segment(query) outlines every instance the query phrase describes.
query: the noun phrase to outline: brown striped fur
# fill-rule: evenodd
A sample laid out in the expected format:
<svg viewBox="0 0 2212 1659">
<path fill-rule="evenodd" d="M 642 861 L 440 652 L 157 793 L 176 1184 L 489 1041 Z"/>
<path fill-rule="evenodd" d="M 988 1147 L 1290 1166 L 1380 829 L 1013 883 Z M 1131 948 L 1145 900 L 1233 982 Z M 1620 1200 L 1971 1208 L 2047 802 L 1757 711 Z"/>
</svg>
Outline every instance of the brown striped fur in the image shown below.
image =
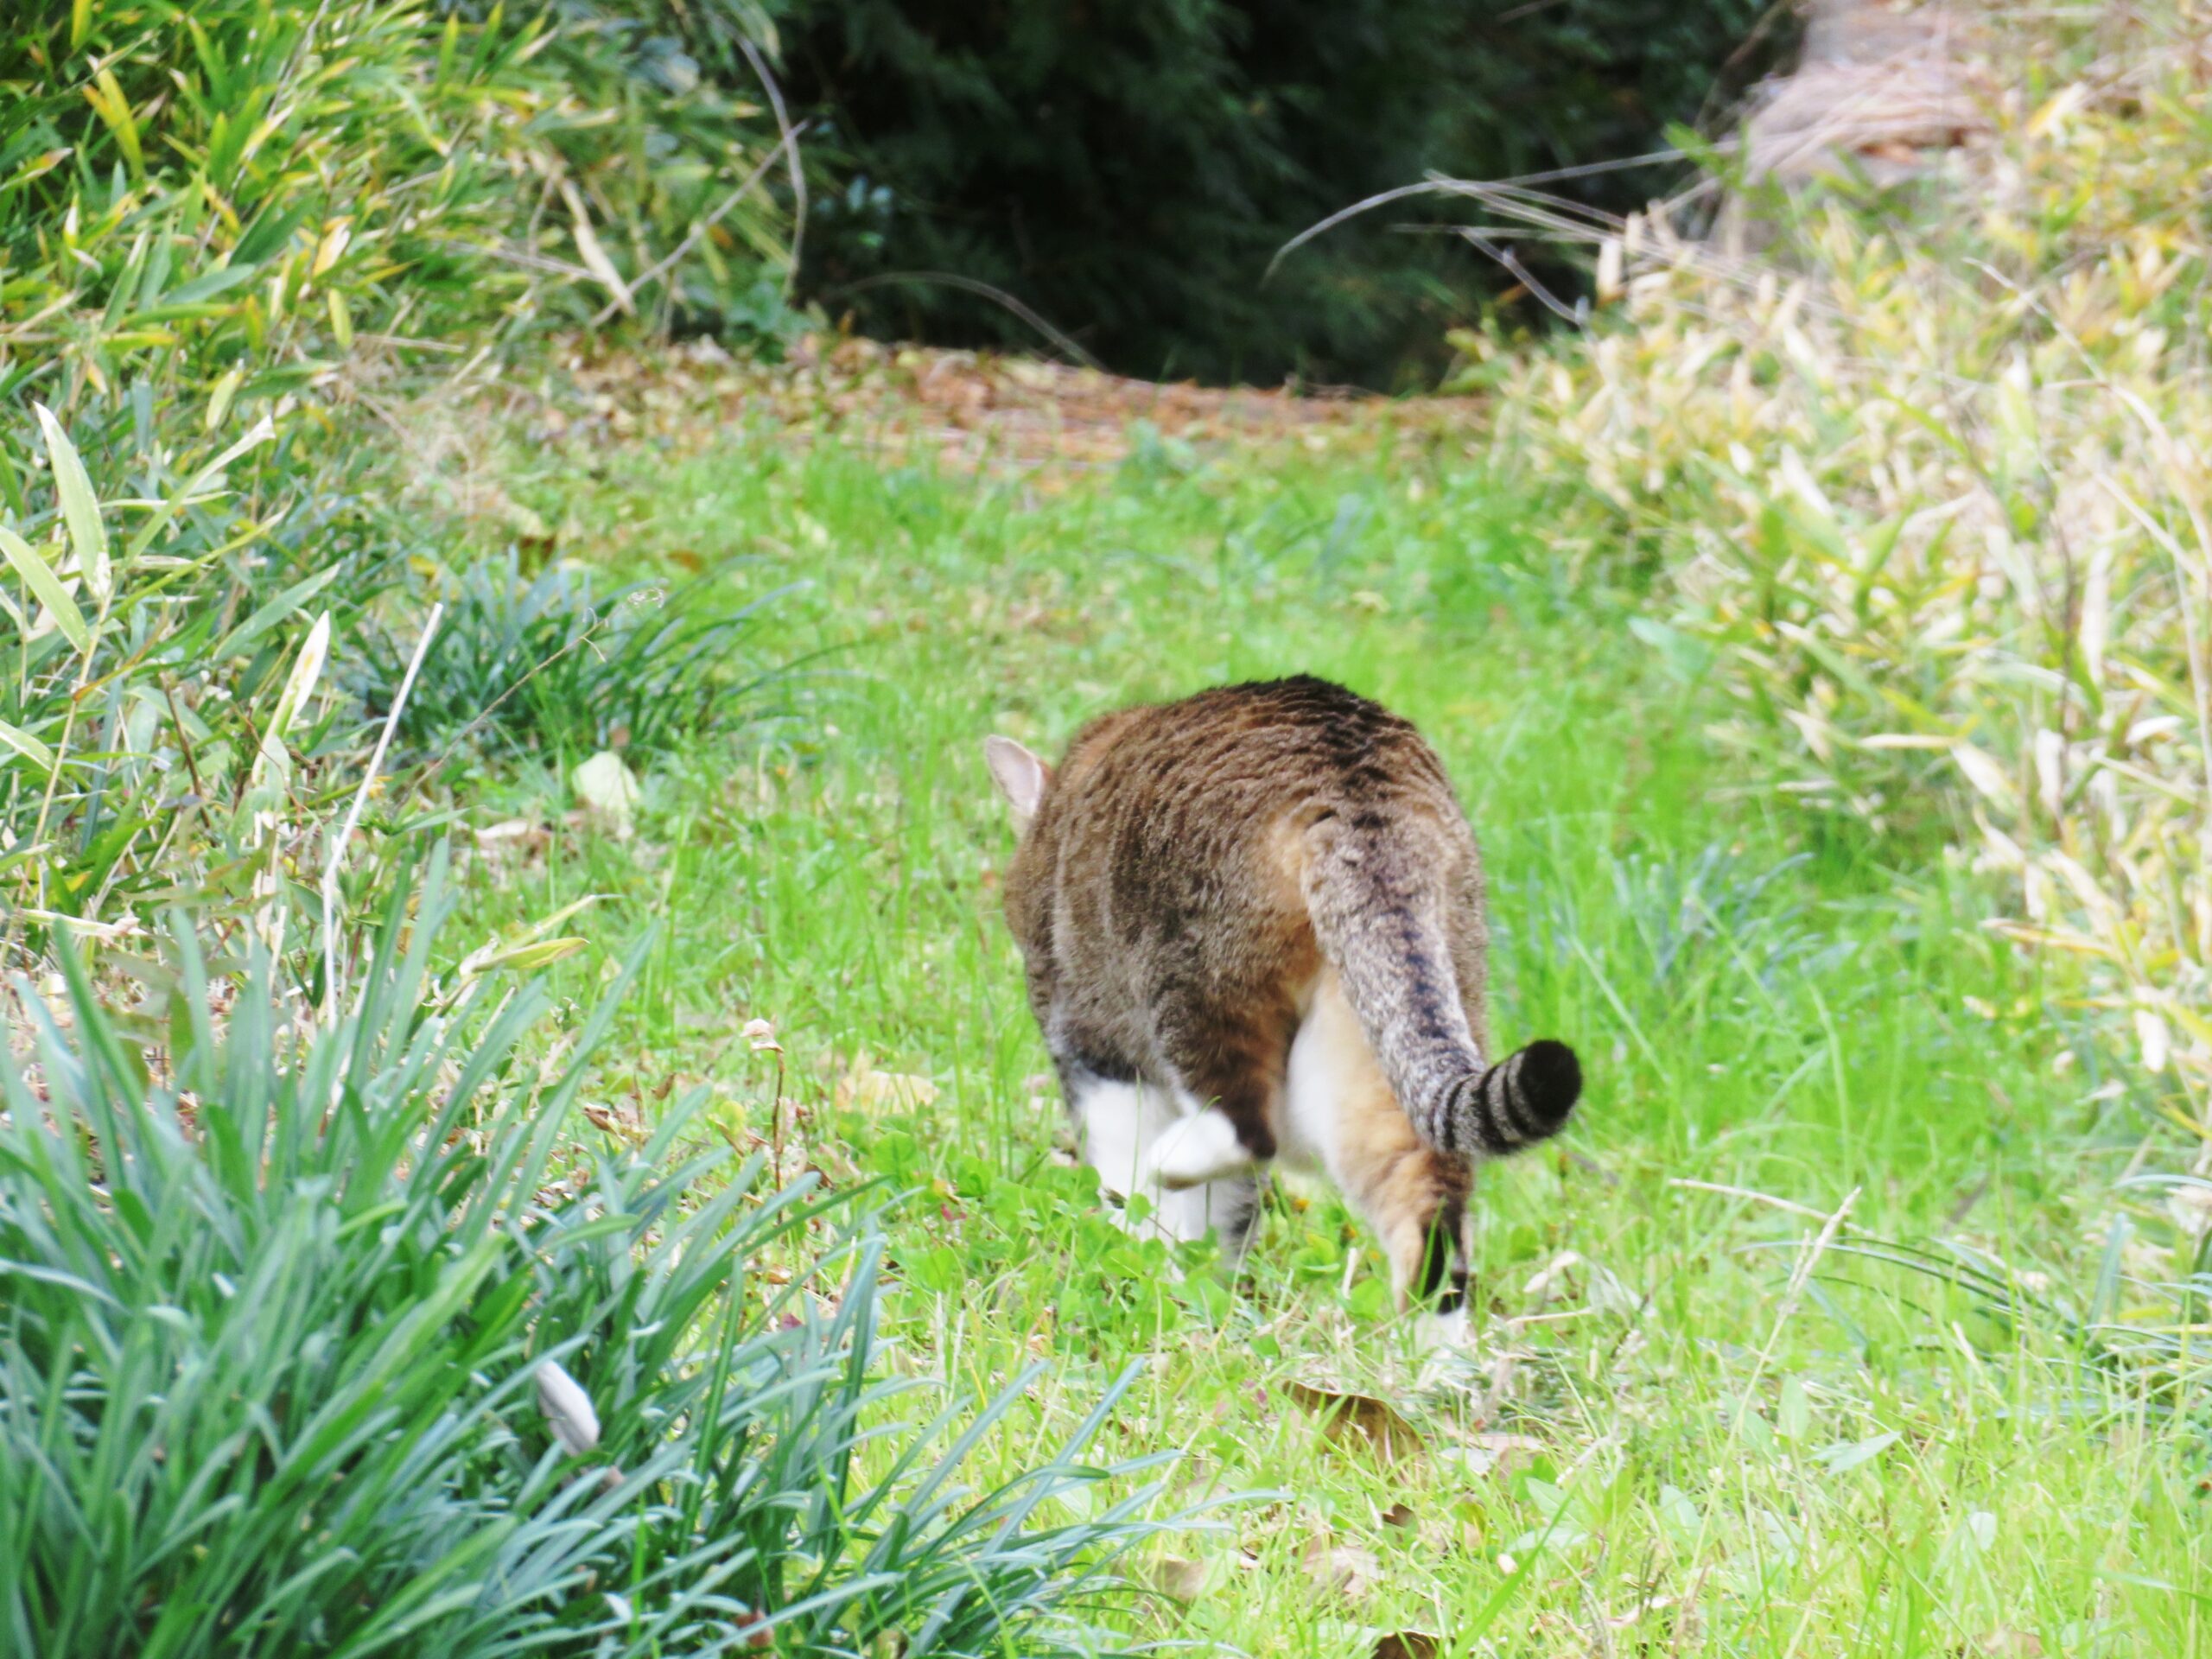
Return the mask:
<svg viewBox="0 0 2212 1659">
<path fill-rule="evenodd" d="M 1005 912 L 1025 958 L 1029 995 L 1072 1109 L 1098 1145 L 1121 1132 L 1100 1115 L 1157 1098 L 1170 1103 L 1151 1141 L 1160 1196 L 1203 1187 L 1232 1249 L 1242 1244 L 1254 1171 L 1281 1153 L 1323 1166 L 1381 1235 L 1399 1294 L 1458 1300 L 1465 1282 L 1473 1164 L 1557 1132 L 1580 1089 L 1572 1052 L 1549 1042 L 1487 1065 L 1485 908 L 1479 852 L 1439 760 L 1410 724 L 1338 686 L 1305 677 L 1216 689 L 1176 702 L 1109 713 L 1081 731 L 1056 772 L 1007 739 L 990 740 L 990 767 L 1014 807 L 1023 834 L 1005 881 Z"/>
</svg>

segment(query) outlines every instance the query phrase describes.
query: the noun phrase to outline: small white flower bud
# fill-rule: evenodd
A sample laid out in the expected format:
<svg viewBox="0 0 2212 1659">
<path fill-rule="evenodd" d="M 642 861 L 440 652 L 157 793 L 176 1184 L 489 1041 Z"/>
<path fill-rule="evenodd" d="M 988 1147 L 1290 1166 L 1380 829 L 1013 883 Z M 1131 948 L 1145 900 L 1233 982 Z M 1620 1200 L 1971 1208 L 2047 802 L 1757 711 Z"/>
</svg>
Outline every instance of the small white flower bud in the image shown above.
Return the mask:
<svg viewBox="0 0 2212 1659">
<path fill-rule="evenodd" d="M 541 1363 L 535 1371 L 538 1404 L 556 1438 L 571 1456 L 584 1457 L 597 1446 L 601 1427 L 592 1402 L 583 1389 L 559 1363 L 550 1359 Z"/>
</svg>

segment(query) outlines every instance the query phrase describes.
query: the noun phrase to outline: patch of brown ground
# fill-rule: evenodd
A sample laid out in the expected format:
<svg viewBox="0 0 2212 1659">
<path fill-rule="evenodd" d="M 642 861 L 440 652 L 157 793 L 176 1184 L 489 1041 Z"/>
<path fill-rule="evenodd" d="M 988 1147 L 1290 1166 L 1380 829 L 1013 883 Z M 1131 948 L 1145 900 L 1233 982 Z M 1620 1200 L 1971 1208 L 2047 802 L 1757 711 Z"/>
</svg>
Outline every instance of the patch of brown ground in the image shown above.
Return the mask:
<svg viewBox="0 0 2212 1659">
<path fill-rule="evenodd" d="M 1074 474 L 1116 466 L 1147 441 L 1187 447 L 1195 456 L 1222 447 L 1294 443 L 1317 450 L 1375 439 L 1386 433 L 1465 431 L 1474 424 L 1478 402 L 1465 397 L 1389 398 L 1338 391 L 1306 392 L 1156 383 L 1023 357 L 810 337 L 781 365 L 738 361 L 707 340 L 651 352 L 577 346 L 560 356 L 561 372 L 529 388 L 502 385 L 496 395 L 543 440 L 651 441 L 694 451 L 731 423 L 769 423 L 797 442 L 827 435 L 899 460 L 927 459 L 958 470 L 1001 469 Z"/>
</svg>

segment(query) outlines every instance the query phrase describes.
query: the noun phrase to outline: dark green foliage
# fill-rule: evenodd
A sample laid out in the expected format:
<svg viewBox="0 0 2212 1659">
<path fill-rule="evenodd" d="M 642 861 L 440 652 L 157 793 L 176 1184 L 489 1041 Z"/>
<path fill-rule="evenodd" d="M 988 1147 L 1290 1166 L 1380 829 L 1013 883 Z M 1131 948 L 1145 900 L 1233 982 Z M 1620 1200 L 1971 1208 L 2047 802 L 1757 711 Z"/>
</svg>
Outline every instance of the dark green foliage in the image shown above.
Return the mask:
<svg viewBox="0 0 2212 1659">
<path fill-rule="evenodd" d="M 444 752 L 461 744 L 483 755 L 538 750 L 575 758 L 612 746 L 645 756 L 667 751 L 684 740 L 763 713 L 762 699 L 780 673 L 760 666 L 753 643 L 775 594 L 740 606 L 725 599 L 727 578 L 712 574 L 674 588 L 644 582 L 597 592 L 591 569 L 564 561 L 529 577 L 512 552 L 474 564 L 461 576 L 402 713 L 399 733 L 416 750 Z M 425 619 L 416 613 L 397 630 L 362 629 L 360 686 L 367 712 L 378 718 L 391 708 Z"/>
<path fill-rule="evenodd" d="M 838 175 L 807 226 L 805 289 L 833 310 L 854 309 L 871 331 L 957 343 L 1039 344 L 1033 327 L 973 290 L 908 276 L 944 272 L 1004 289 L 1121 371 L 1270 381 L 1287 372 L 1379 382 L 1434 356 L 1444 327 L 1507 280 L 1456 237 L 1393 235 L 1394 223 L 1442 227 L 1465 218 L 1466 203 L 1414 203 L 1356 223 L 1295 256 L 1263 285 L 1268 259 L 1284 241 L 1332 212 L 1431 171 L 1487 179 L 1618 157 L 1658 146 L 1666 123 L 1694 118 L 1763 10 L 1761 0 L 1576 0 L 1471 7 L 1447 0 L 1130 0 L 1120 4 L 975 4 L 947 0 L 791 0 L 781 16 L 786 93 L 830 124 L 817 148 Z M 1586 194 L 1618 204 L 1640 202 L 1655 182 L 1649 174 L 1592 181 Z"/>
<path fill-rule="evenodd" d="M 955 1442 L 901 1420 L 909 1387 L 873 1381 L 880 1245 L 805 1186 L 772 1194 L 679 1103 L 645 1145 L 581 1153 L 564 1135 L 604 1012 L 544 1077 L 517 1049 L 550 1008 L 543 988 L 435 975 L 435 932 L 448 901 L 435 868 L 418 912 L 398 887 L 332 1024 L 315 1025 L 267 958 L 219 992 L 188 938 L 148 980 L 171 1026 L 160 1077 L 66 952 L 67 1007 L 31 1004 L 36 1078 L 0 1058 L 0 1651 L 51 1659 L 278 1659 L 319 1653 L 477 1659 L 528 1651 L 604 1659 L 737 1651 L 763 1637 L 785 1655 L 993 1656 L 1098 1651 L 1059 1610 L 1101 1586 L 1103 1563 L 1147 1535 L 1147 1490 L 1096 1495 L 1083 1523 L 1048 1525 L 1039 1505 L 1110 1473 L 1073 1460 L 1119 1392 L 1112 1389 L 1077 1439 L 983 1497 L 955 1484 L 962 1459 L 1021 1399 L 1021 1377 Z M 598 1441 L 570 1456 L 535 1400 L 540 1365 L 563 1364 L 596 1408 Z"/>
</svg>

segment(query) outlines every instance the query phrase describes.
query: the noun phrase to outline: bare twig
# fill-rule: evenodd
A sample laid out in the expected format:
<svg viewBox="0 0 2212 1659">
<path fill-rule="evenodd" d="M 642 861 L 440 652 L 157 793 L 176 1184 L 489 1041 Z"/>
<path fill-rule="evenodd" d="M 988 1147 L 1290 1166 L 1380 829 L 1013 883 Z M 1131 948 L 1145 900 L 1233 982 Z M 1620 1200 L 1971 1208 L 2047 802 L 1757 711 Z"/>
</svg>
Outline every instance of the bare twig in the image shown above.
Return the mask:
<svg viewBox="0 0 2212 1659">
<path fill-rule="evenodd" d="M 343 825 L 329 847 L 321 886 L 324 959 L 323 1007 L 334 1016 L 336 1010 L 336 965 L 335 947 L 338 879 L 346 849 L 358 824 L 443 612 L 442 601 L 433 604 Z"/>
<path fill-rule="evenodd" d="M 683 257 L 762 180 L 781 154 L 792 148 L 806 127 L 803 122 L 798 127 L 787 130 L 778 143 L 709 216 L 695 223 L 672 251 L 629 284 L 629 291 L 633 296 L 652 283 L 664 278 Z M 601 327 L 623 308 L 618 299 L 603 307 L 591 320 L 592 327 Z"/>
<path fill-rule="evenodd" d="M 781 146 L 788 154 L 790 175 L 794 199 L 792 232 L 784 285 L 785 298 L 788 302 L 800 270 L 809 203 L 804 175 L 797 140 L 805 124 L 795 128 L 789 119 L 781 91 L 763 57 L 751 39 L 741 35 L 739 39 L 740 48 L 765 88 L 784 141 Z"/>
<path fill-rule="evenodd" d="M 1670 1178 L 1667 1184 L 1672 1187 L 1704 1192 L 1749 1200 L 1793 1214 L 1823 1222 L 1828 1219 L 1828 1213 L 1795 1202 L 1742 1187 L 1684 1178 Z"/>
<path fill-rule="evenodd" d="M 837 297 L 879 287 L 894 285 L 940 285 L 974 294 L 996 302 L 1030 326 L 1084 366 L 1103 373 L 1103 366 L 1090 353 L 1012 294 L 982 281 L 955 273 L 935 271 L 901 271 L 880 274 L 846 284 L 831 291 L 823 297 Z"/>
</svg>

